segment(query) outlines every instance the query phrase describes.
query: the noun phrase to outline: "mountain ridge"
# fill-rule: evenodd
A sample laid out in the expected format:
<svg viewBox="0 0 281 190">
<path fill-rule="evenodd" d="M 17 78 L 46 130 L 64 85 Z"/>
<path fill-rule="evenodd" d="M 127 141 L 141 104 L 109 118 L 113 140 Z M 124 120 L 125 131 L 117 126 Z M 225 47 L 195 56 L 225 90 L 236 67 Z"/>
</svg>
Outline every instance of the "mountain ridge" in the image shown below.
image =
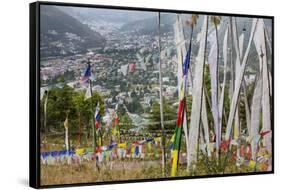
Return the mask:
<svg viewBox="0 0 281 190">
<path fill-rule="evenodd" d="M 77 53 L 87 52 L 88 47 L 89 48 L 101 47 L 105 45 L 105 40 L 99 33 L 92 30 L 86 25 L 83 24 L 79 21 L 73 17 L 63 12 L 57 8 L 53 6 L 42 6 L 41 9 L 40 21 L 41 49 L 41 57 L 45 58 L 46 57 L 70 55 Z"/>
</svg>

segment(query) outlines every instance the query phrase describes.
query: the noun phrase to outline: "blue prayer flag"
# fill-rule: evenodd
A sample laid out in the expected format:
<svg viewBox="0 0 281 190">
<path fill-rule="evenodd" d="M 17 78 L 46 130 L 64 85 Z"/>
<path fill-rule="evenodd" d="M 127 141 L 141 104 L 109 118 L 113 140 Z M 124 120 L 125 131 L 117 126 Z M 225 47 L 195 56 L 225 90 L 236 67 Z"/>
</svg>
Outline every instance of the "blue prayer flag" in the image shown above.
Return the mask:
<svg viewBox="0 0 281 190">
<path fill-rule="evenodd" d="M 80 80 L 82 84 L 83 83 L 84 83 L 88 81 L 91 76 L 91 68 L 90 64 L 89 64 L 85 71 L 83 76 L 82 76 Z"/>
<path fill-rule="evenodd" d="M 190 59 L 191 49 L 190 47 L 188 52 L 187 52 L 183 66 L 183 75 L 187 75 L 187 74 L 189 67 Z"/>
</svg>

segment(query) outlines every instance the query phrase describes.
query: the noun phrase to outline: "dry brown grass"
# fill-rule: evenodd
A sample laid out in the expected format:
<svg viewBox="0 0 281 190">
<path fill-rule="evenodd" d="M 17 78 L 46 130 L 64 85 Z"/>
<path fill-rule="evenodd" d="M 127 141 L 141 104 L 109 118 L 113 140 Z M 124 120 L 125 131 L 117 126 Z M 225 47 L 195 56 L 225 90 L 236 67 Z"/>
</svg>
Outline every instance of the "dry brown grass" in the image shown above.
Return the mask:
<svg viewBox="0 0 281 190">
<path fill-rule="evenodd" d="M 63 165 L 49 166 L 41 165 L 41 185 L 67 184 L 78 183 L 82 183 L 112 181 L 125 180 L 146 179 L 157 178 L 162 177 L 161 169 L 161 165 L 152 161 L 117 161 L 99 165 L 100 169 L 99 172 L 96 167 L 94 162 L 83 163 L 81 166 L 75 165 Z"/>
<path fill-rule="evenodd" d="M 75 164 L 69 165 L 57 165 L 51 166 L 41 165 L 41 185 L 71 184 L 76 183 L 81 183 L 104 182 L 109 181 L 132 180 L 142 179 L 163 178 L 161 167 L 161 160 L 157 159 L 150 160 L 148 159 L 144 160 L 134 159 L 127 159 L 125 160 L 117 160 L 106 162 L 99 164 L 99 172 L 96 166 L 94 161 L 87 162 L 83 162 L 82 165 Z M 224 169 L 224 163 L 217 165 L 217 161 L 210 159 L 207 164 L 205 159 L 201 158 L 196 165 L 196 170 L 193 171 L 189 170 L 189 173 L 186 169 L 186 164 L 180 163 L 177 173 L 177 176 L 191 176 L 214 175 L 220 175 L 232 173 L 243 173 L 254 172 L 253 168 L 246 165 L 242 165 L 239 167 L 236 166 L 235 161 L 229 159 Z M 169 161 L 167 161 L 166 170 L 166 177 L 170 177 L 171 165 Z M 258 164 L 255 172 L 266 171 L 261 164 Z"/>
</svg>

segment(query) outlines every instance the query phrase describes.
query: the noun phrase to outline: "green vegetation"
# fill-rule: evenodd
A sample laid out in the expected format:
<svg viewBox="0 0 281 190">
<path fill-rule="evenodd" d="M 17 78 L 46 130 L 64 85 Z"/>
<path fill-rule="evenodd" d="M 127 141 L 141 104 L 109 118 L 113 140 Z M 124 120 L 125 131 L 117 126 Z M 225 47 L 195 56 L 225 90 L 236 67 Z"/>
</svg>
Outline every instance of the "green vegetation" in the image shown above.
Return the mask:
<svg viewBox="0 0 281 190">
<path fill-rule="evenodd" d="M 167 102 L 164 97 L 163 104 L 163 111 L 164 117 L 166 121 L 173 120 L 175 120 L 177 117 L 177 112 L 175 108 L 174 108 L 169 104 Z M 158 102 L 156 101 L 152 103 L 151 114 L 151 118 L 149 119 L 153 122 L 159 122 L 160 120 L 160 106 Z M 149 129 L 156 130 L 160 130 L 161 128 L 160 123 L 155 125 L 151 125 L 150 124 Z M 172 131 L 175 127 L 175 124 L 165 124 L 165 129 L 172 129 Z"/>
<path fill-rule="evenodd" d="M 147 160 L 129 159 L 123 160 L 114 160 L 114 162 L 105 162 L 99 164 L 99 173 L 93 162 L 85 162 L 81 164 L 48 166 L 41 165 L 41 179 L 42 185 L 47 184 L 60 184 L 81 183 L 106 181 L 130 180 L 159 178 L 163 177 L 161 167 L 160 161 L 151 159 Z M 185 177 L 192 176 L 219 175 L 235 173 L 245 173 L 254 172 L 256 167 L 256 172 L 264 171 L 263 164 L 252 165 L 242 164 L 241 166 L 237 166 L 235 160 L 227 160 L 226 165 L 224 162 L 226 154 L 225 153 L 221 155 L 221 161 L 218 166 L 215 156 L 210 158 L 203 154 L 200 154 L 196 166 L 196 170 L 191 170 L 193 169 L 186 170 L 186 165 L 180 162 L 176 177 L 183 176 Z M 166 177 L 170 177 L 170 166 L 168 163 L 165 172 Z"/>
<path fill-rule="evenodd" d="M 47 131 L 41 131 L 47 133 L 51 131 L 53 135 L 54 134 L 64 131 L 63 123 L 66 117 L 67 113 L 69 117 L 69 129 L 71 133 L 76 133 L 81 132 L 82 128 L 86 130 L 89 136 L 91 128 L 92 113 L 93 114 L 91 106 L 92 107 L 91 98 L 85 99 L 85 91 L 76 91 L 72 88 L 64 84 L 62 88 L 58 88 L 56 87 L 51 89 L 48 93 L 47 115 L 46 119 L 47 127 Z M 103 116 L 105 111 L 104 104 L 104 99 L 98 92 L 94 91 L 92 99 L 93 105 L 93 111 L 95 112 L 96 105 L 97 105 L 99 101 L 100 113 Z M 40 105 L 41 119 L 41 130 L 44 130 L 44 103 L 47 97 L 45 93 Z"/>
</svg>

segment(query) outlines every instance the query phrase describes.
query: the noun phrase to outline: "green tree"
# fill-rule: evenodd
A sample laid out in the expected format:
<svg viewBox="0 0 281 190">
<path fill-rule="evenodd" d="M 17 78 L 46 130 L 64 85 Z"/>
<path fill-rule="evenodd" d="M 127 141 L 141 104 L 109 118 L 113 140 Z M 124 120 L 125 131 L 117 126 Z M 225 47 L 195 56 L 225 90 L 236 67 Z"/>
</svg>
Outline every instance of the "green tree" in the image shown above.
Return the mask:
<svg viewBox="0 0 281 190">
<path fill-rule="evenodd" d="M 68 114 L 69 127 L 69 131 L 74 135 L 69 135 L 72 139 L 77 132 L 80 136 L 82 131 L 82 126 L 86 126 L 88 133 L 88 137 L 90 136 L 91 124 L 91 120 L 95 111 L 96 106 L 99 101 L 100 105 L 100 114 L 104 116 L 104 100 L 102 96 L 98 92 L 94 91 L 92 99 L 93 101 L 93 109 L 92 107 L 91 98 L 85 99 L 85 91 L 77 92 L 72 88 L 66 85 L 61 88 L 54 88 L 49 90 L 49 95 L 47 109 L 47 125 L 48 131 L 55 132 L 63 132 L 64 128 L 63 124 L 67 114 Z M 41 114 L 43 114 L 44 106 L 44 101 L 41 101 Z M 43 128 L 43 120 L 41 120 L 41 132 Z"/>
<path fill-rule="evenodd" d="M 165 99 L 163 101 L 163 109 L 164 121 L 166 121 L 175 120 L 177 117 L 177 113 L 176 109 L 169 105 Z M 151 111 L 151 116 L 150 118 L 151 122 L 160 122 L 160 104 L 156 101 L 155 100 L 152 104 Z M 151 125 L 150 124 L 149 129 L 154 130 L 160 130 L 161 128 L 161 127 L 160 123 L 155 125 Z M 166 129 L 174 129 L 175 127 L 175 123 L 173 124 L 166 124 L 164 125 Z"/>
<path fill-rule="evenodd" d="M 77 117 L 78 135 L 78 139 L 77 139 L 79 146 L 81 143 L 81 139 L 83 128 L 83 126 L 86 127 L 88 133 L 88 137 L 90 133 L 90 122 L 92 110 L 91 108 L 91 104 L 89 101 L 85 101 L 85 92 L 81 91 L 82 92 L 77 92 L 73 97 L 73 101 L 76 109 Z"/>
<path fill-rule="evenodd" d="M 126 104 L 126 106 L 129 111 L 130 112 L 139 114 L 143 112 L 143 109 L 141 104 L 138 98 L 136 97 L 132 98 L 132 100 L 132 102 Z M 132 94 L 131 96 L 132 97 Z"/>
<path fill-rule="evenodd" d="M 92 120 L 93 116 L 91 114 L 95 114 L 95 111 L 98 104 L 99 102 L 99 107 L 101 116 L 103 116 L 105 112 L 105 107 L 104 98 L 96 91 L 94 91 L 93 94 L 92 98 L 89 98 L 85 100 L 86 104 L 90 105 L 90 113 L 87 118 L 87 120 L 90 124 L 89 126 L 88 124 L 87 134 L 88 132 L 88 138 L 90 137 L 91 127 L 92 127 L 90 122 Z M 93 113 L 92 113 L 91 109 L 92 109 L 93 109 Z M 91 108 L 91 106 L 93 106 L 93 108 Z"/>
<path fill-rule="evenodd" d="M 56 87 L 50 90 L 49 91 L 49 96 L 47 108 L 48 117 L 47 118 L 47 122 L 48 128 L 49 130 L 62 131 L 64 130 L 63 125 L 63 123 L 65 119 L 68 112 L 69 112 L 69 120 L 70 128 L 74 121 L 73 119 L 76 111 L 73 100 L 74 90 L 74 89 L 66 85 L 64 85 L 61 89 Z"/>
<path fill-rule="evenodd" d="M 126 125 L 119 125 L 119 128 L 122 130 L 123 129 L 127 130 L 132 128 L 133 127 L 132 125 L 132 121 L 128 114 L 126 113 L 122 114 L 120 114 L 119 121 L 120 124 L 124 123 Z"/>
</svg>

